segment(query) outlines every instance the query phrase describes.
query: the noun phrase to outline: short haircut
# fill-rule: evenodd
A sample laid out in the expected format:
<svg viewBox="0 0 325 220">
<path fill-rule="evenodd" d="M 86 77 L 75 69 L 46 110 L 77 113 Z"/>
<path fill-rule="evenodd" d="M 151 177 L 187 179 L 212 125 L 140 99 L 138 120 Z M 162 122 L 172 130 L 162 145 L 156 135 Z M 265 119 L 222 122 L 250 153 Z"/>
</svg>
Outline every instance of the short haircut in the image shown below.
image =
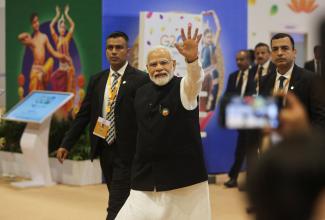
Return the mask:
<svg viewBox="0 0 325 220">
<path fill-rule="evenodd" d="M 321 45 L 318 45 L 314 46 L 314 54 L 317 50 L 321 50 L 322 48 L 322 46 Z"/>
<path fill-rule="evenodd" d="M 247 49 L 247 53 L 248 57 L 250 63 L 253 63 L 255 59 L 255 51 L 251 49 Z"/>
<path fill-rule="evenodd" d="M 254 49 L 255 50 L 259 47 L 266 47 L 268 51 L 269 52 L 270 52 L 270 48 L 266 43 L 260 42 L 258 43 L 257 43 Z"/>
<path fill-rule="evenodd" d="M 240 49 L 242 50 L 238 50 L 236 54 L 236 57 L 239 53 L 244 52 L 245 54 L 247 59 L 250 59 L 250 54 L 249 50 L 245 49 Z"/>
<path fill-rule="evenodd" d="M 278 33 L 276 34 L 272 37 L 270 43 L 272 48 L 272 41 L 278 39 L 286 38 L 287 37 L 289 38 L 292 45 L 292 49 L 295 49 L 295 45 L 294 40 L 291 35 L 290 35 L 286 33 Z"/>
<path fill-rule="evenodd" d="M 120 31 L 117 31 L 113 32 L 107 36 L 106 41 L 110 38 L 115 38 L 122 37 L 126 42 L 127 44 L 129 40 L 129 39 L 127 35 L 128 34 L 123 33 L 125 32 Z"/>
<path fill-rule="evenodd" d="M 321 134 L 313 131 L 312 134 L 292 134 L 292 136 L 287 138 L 276 146 L 272 147 L 262 155 L 255 168 L 248 183 L 248 194 L 253 207 L 256 208 L 256 219 L 275 220 L 289 219 L 302 220 L 310 219 L 315 204 L 319 195 L 325 188 L 325 162 L 324 158 L 325 150 L 325 141 Z"/>
<path fill-rule="evenodd" d="M 34 12 L 30 15 L 30 22 L 32 23 L 35 17 L 38 17 L 38 13 Z"/>
</svg>

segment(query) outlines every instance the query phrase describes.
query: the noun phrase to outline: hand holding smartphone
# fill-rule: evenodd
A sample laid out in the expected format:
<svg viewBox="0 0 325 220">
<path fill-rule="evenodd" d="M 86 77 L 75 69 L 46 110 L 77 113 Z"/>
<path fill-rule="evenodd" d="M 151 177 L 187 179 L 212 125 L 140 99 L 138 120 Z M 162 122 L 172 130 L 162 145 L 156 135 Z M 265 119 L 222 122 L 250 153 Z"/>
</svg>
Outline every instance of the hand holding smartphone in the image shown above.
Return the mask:
<svg viewBox="0 0 325 220">
<path fill-rule="evenodd" d="M 221 121 L 223 126 L 229 129 L 256 129 L 268 127 L 271 128 L 277 128 L 279 125 L 279 111 L 281 100 L 276 97 L 250 96 L 243 97 L 237 96 L 228 96 L 223 99 L 221 106 Z"/>
</svg>

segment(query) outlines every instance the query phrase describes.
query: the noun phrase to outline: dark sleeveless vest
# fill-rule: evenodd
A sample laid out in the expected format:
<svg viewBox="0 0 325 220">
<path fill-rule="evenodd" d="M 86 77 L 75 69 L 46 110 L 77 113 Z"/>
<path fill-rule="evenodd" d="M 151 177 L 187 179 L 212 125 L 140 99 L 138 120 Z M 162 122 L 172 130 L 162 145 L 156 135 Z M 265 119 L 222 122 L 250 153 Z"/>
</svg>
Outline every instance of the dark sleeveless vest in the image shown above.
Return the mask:
<svg viewBox="0 0 325 220">
<path fill-rule="evenodd" d="M 135 98 L 135 107 L 138 126 L 138 134 L 136 150 L 132 171 L 132 189 L 146 191 L 163 191 L 175 189 L 195 184 L 207 180 L 207 175 L 203 155 L 199 124 L 199 115 L 198 108 L 191 111 L 186 110 L 181 103 L 180 94 L 180 86 L 181 78 L 174 77 L 166 86 L 157 86 L 151 82 L 145 85 L 138 90 Z"/>
</svg>

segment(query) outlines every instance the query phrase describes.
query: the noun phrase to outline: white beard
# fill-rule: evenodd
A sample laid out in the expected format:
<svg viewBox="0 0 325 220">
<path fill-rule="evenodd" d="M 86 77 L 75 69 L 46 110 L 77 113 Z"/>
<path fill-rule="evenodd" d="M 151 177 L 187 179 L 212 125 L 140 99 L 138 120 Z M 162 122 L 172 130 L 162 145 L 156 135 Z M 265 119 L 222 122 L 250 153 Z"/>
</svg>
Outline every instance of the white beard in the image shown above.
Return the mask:
<svg viewBox="0 0 325 220">
<path fill-rule="evenodd" d="M 159 86 L 163 86 L 167 84 L 173 77 L 174 74 L 172 73 L 167 74 L 169 75 L 159 77 L 155 77 L 150 75 L 150 78 L 153 83 Z"/>
</svg>

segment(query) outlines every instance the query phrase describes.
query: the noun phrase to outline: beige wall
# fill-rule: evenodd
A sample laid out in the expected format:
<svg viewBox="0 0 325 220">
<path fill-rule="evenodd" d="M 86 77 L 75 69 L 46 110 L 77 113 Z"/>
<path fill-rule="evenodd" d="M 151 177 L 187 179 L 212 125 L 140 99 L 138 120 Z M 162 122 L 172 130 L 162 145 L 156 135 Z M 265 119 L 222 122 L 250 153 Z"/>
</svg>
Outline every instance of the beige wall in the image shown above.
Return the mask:
<svg viewBox="0 0 325 220">
<path fill-rule="evenodd" d="M 309 59 L 313 58 L 313 46 L 318 43 L 318 27 L 320 19 L 323 17 L 325 9 L 325 0 L 316 0 L 315 3 L 319 7 L 311 13 L 302 12 L 298 13 L 293 12 L 287 5 L 292 1 L 276 0 L 270 0 L 268 1 L 247 1 L 252 3 L 248 5 L 248 47 L 253 48 L 257 42 L 263 42 L 269 43 L 271 32 L 284 32 L 304 34 L 307 34 L 306 51 L 306 58 Z M 271 11 L 272 6 L 277 6 L 277 13 L 272 14 Z"/>
</svg>

